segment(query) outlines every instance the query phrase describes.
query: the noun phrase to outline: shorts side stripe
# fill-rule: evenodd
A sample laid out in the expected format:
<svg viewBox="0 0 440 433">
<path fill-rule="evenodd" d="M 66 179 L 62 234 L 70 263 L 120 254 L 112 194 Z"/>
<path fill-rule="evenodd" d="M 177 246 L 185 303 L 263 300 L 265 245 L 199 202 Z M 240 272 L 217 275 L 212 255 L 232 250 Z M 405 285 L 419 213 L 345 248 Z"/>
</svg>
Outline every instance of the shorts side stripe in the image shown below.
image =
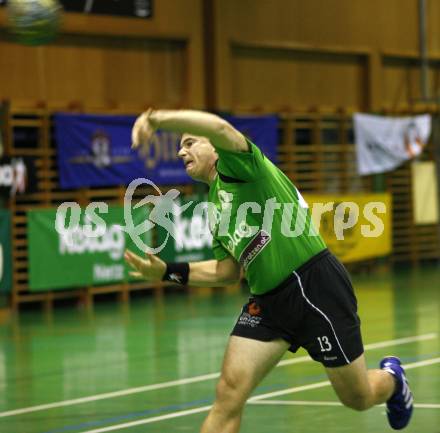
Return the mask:
<svg viewBox="0 0 440 433">
<path fill-rule="evenodd" d="M 297 272 L 295 271 L 293 272 L 297 279 L 300 287 L 301 291 L 303 297 L 310 306 L 324 317 L 324 318 L 329 324 L 331 328 L 336 340 L 340 350 L 344 357 L 348 365 L 350 362 L 345 353 L 340 343 L 332 323 L 328 316 L 317 307 L 309 300 L 305 294 L 301 279 Z"/>
</svg>

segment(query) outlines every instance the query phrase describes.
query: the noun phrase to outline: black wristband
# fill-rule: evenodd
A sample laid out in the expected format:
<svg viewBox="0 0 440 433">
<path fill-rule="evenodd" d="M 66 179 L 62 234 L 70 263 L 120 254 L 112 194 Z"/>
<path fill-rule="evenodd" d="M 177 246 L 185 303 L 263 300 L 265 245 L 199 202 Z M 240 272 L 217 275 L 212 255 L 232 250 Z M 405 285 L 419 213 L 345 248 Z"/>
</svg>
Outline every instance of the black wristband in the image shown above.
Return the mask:
<svg viewBox="0 0 440 433">
<path fill-rule="evenodd" d="M 161 281 L 169 281 L 185 285 L 188 281 L 189 277 L 189 272 L 190 270 L 188 262 L 179 262 L 175 263 L 166 263 L 167 267 L 166 266 L 166 271 Z"/>
</svg>

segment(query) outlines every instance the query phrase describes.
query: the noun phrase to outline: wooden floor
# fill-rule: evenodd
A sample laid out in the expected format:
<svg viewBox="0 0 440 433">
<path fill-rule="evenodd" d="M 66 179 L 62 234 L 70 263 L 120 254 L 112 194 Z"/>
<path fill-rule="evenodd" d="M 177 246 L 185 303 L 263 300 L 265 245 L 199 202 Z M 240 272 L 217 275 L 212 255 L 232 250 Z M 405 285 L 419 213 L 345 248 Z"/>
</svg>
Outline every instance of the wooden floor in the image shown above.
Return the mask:
<svg viewBox="0 0 440 433">
<path fill-rule="evenodd" d="M 149 432 L 154 433 L 197 432 L 214 395 L 214 389 L 227 337 L 242 304 L 247 298 L 247 293 L 201 290 L 196 292 L 171 294 L 161 298 L 138 297 L 125 306 L 112 300 L 98 302 L 92 313 L 70 306 L 57 308 L 52 316 L 45 316 L 41 310 L 21 312 L 18 317 L 3 317 L 0 329 L 0 432 L 5 433 Z M 354 278 L 360 309 L 367 360 L 370 367 L 375 367 L 385 354 L 395 354 L 402 358 L 415 396 L 416 406 L 413 420 L 405 433 L 440 433 L 440 268 L 430 267 L 381 275 Z M 339 405 L 321 366 L 309 359 L 305 352 L 301 351 L 293 356 L 289 353 L 258 388 L 246 407 L 241 433 L 344 433 L 373 433 L 390 432 L 383 407 L 376 407 L 366 412 L 357 413 Z"/>
</svg>

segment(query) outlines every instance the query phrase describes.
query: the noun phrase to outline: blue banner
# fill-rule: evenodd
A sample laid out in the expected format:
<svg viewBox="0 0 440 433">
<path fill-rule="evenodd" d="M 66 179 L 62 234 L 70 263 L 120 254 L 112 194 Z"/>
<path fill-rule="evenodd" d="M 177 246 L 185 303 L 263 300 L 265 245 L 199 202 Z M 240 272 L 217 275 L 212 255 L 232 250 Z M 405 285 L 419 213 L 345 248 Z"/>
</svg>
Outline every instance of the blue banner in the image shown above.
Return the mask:
<svg viewBox="0 0 440 433">
<path fill-rule="evenodd" d="M 260 148 L 265 155 L 273 162 L 277 163 L 278 126 L 278 118 L 276 115 L 254 116 L 234 116 L 222 115 L 223 118 L 229 122 Z"/>
<path fill-rule="evenodd" d="M 142 155 L 140 151 L 131 149 L 131 132 L 136 116 L 118 116 L 57 113 L 54 118 L 60 181 L 61 188 L 67 189 L 124 185 L 139 177 L 146 177 L 158 185 L 174 185 L 191 183 L 192 179 L 186 173 L 184 166 L 177 156 L 180 144 L 180 135 L 171 132 L 159 131 L 153 136 L 147 153 Z M 239 117 L 227 116 L 227 120 L 259 146 L 272 161 L 276 162 L 277 129 L 278 121 L 276 116 Z"/>
<path fill-rule="evenodd" d="M 184 167 L 177 157 L 180 137 L 176 134 L 160 131 L 152 137 L 148 154 L 141 156 L 138 150 L 131 149 L 131 132 L 136 116 L 104 116 L 80 114 L 56 114 L 54 118 L 58 153 L 58 161 L 61 187 L 65 189 L 91 187 L 124 185 L 139 177 L 147 177 L 157 184 L 185 184 L 193 182 L 186 173 Z"/>
</svg>

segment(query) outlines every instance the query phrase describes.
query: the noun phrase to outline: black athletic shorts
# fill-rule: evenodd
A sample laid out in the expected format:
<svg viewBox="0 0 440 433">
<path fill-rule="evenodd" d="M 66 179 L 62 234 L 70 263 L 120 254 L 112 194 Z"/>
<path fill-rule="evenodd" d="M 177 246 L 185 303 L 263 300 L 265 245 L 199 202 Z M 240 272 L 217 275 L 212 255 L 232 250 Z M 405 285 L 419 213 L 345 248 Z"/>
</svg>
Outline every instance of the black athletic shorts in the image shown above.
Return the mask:
<svg viewBox="0 0 440 433">
<path fill-rule="evenodd" d="M 290 343 L 289 351 L 296 352 L 299 347 L 304 347 L 312 358 L 328 367 L 342 366 L 350 363 L 364 352 L 360 329 L 360 320 L 357 314 L 357 301 L 347 272 L 344 267 L 328 250 L 323 250 L 295 271 L 276 288 L 262 295 L 253 295 L 244 306 L 231 335 L 265 341 L 281 338 Z"/>
</svg>

